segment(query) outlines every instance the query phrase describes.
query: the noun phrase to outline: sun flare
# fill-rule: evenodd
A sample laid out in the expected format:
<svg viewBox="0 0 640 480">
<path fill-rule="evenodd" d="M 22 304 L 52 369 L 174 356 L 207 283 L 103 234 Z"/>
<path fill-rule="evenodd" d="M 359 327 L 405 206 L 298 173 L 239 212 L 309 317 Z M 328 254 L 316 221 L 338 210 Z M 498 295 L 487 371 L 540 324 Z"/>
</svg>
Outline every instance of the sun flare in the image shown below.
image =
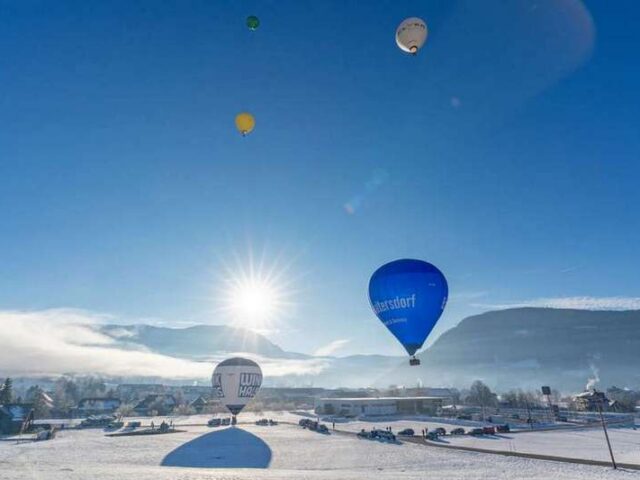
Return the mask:
<svg viewBox="0 0 640 480">
<path fill-rule="evenodd" d="M 286 280 L 285 269 L 276 267 L 266 268 L 263 261 L 254 265 L 252 255 L 248 265 L 237 262 L 234 266 L 225 268 L 225 276 L 218 290 L 219 306 L 223 313 L 237 325 L 257 330 L 268 330 L 273 328 L 288 312 L 291 305 L 289 299 L 292 293 Z"/>
<path fill-rule="evenodd" d="M 229 297 L 229 308 L 239 316 L 247 319 L 248 323 L 260 323 L 270 318 L 277 312 L 279 296 L 278 290 L 261 279 L 252 279 L 254 278 L 239 282 L 231 291 Z"/>
</svg>

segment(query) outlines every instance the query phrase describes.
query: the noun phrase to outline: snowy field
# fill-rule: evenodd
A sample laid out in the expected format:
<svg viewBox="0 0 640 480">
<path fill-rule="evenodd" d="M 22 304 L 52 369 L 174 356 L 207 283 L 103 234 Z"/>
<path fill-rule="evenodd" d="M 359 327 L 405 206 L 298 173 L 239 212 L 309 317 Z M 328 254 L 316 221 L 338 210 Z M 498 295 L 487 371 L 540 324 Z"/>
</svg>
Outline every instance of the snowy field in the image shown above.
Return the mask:
<svg viewBox="0 0 640 480">
<path fill-rule="evenodd" d="M 593 460 L 610 461 L 603 430 L 597 426 L 593 428 L 565 431 L 529 432 L 500 434 L 493 436 L 481 436 L 445 437 L 441 442 L 455 445 L 486 449 L 567 457 Z M 616 460 L 621 463 L 640 464 L 640 430 L 635 430 L 631 428 L 609 428 L 609 435 Z"/>
<path fill-rule="evenodd" d="M 461 446 L 492 450 L 554 456 L 565 457 L 588 460 L 610 461 L 603 432 L 599 424 L 593 427 L 578 429 L 511 433 L 482 436 L 444 436 L 437 442 L 444 445 Z M 336 429 L 355 432 L 365 429 L 392 427 L 393 432 L 397 433 L 406 428 L 412 428 L 418 436 L 424 427 L 430 430 L 442 426 L 447 432 L 460 425 L 467 430 L 475 426 L 483 426 L 480 422 L 439 421 L 399 420 L 393 421 L 382 420 L 378 421 L 358 421 L 336 424 Z M 609 429 L 609 435 L 616 460 L 621 463 L 640 464 L 640 429 L 616 427 Z"/>
<path fill-rule="evenodd" d="M 266 427 L 244 424 L 236 428 L 213 429 L 200 425 L 208 416 L 174 418 L 174 422 L 186 432 L 165 435 L 109 438 L 99 429 L 61 431 L 56 439 L 46 442 L 28 442 L 0 441 L 0 479 L 86 479 L 187 480 L 208 479 L 212 480 L 313 479 L 350 480 L 423 479 L 429 477 L 456 479 L 581 479 L 585 478 L 612 479 L 640 479 L 640 471 L 614 471 L 608 468 L 567 464 L 440 449 L 407 443 L 394 445 L 359 439 L 352 435 L 340 434 L 322 435 L 289 425 Z M 301 417 L 295 415 L 270 413 L 263 416 L 295 421 Z M 243 419 L 252 420 L 256 418 L 247 414 Z"/>
</svg>

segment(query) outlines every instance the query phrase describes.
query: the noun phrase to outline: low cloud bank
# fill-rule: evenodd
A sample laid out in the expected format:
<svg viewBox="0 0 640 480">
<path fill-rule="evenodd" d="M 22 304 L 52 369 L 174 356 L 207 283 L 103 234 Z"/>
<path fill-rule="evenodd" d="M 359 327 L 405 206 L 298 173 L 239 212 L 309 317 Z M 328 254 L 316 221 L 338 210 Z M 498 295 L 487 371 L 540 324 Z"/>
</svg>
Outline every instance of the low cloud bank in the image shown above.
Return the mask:
<svg viewBox="0 0 640 480">
<path fill-rule="evenodd" d="M 617 311 L 634 310 L 640 310 L 640 297 L 594 297 L 584 296 L 582 297 L 568 297 L 542 298 L 519 302 L 500 304 L 475 304 L 476 307 L 491 309 L 501 309 L 527 307 L 556 308 L 563 309 L 596 310 L 613 310 Z"/>
<path fill-rule="evenodd" d="M 126 347 L 117 339 L 100 333 L 94 326 L 115 320 L 112 316 L 71 309 L 53 309 L 40 311 L 0 311 L 0 375 L 25 376 L 54 376 L 67 373 L 82 374 L 100 374 L 110 376 L 128 376 L 157 377 L 171 379 L 196 379 L 208 378 L 211 374 L 214 364 L 231 355 L 213 356 L 210 362 L 197 362 L 158 354 L 141 347 L 132 349 L 129 342 Z M 266 377 L 279 377 L 293 375 L 316 375 L 329 366 L 323 359 L 268 359 L 248 354 L 241 354 L 252 358 L 260 364 Z"/>
<path fill-rule="evenodd" d="M 315 356 L 328 356 L 332 355 L 351 342 L 351 340 L 347 339 L 337 339 L 317 349 L 314 353 Z"/>
</svg>

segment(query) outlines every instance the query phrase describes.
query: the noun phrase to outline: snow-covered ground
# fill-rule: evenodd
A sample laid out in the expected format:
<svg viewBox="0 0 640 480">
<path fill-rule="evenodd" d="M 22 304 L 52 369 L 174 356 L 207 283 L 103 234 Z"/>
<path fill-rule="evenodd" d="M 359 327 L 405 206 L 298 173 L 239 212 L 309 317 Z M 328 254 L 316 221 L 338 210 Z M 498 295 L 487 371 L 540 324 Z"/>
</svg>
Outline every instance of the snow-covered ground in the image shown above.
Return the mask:
<svg viewBox="0 0 640 480">
<path fill-rule="evenodd" d="M 610 457 L 607 448 L 603 431 L 598 425 L 592 428 L 563 431 L 529 432 L 500 434 L 493 436 L 482 436 L 444 437 L 441 442 L 455 445 L 486 449 L 508 451 L 594 460 L 609 461 Z M 610 428 L 608 431 L 615 458 L 618 462 L 640 464 L 640 430 L 635 430 L 631 428 Z"/>
<path fill-rule="evenodd" d="M 571 479 L 596 478 L 604 480 L 640 478 L 640 471 L 613 471 L 607 468 L 567 464 L 431 448 L 408 443 L 396 445 L 358 439 L 354 436 L 341 434 L 322 435 L 290 425 L 267 427 L 244 424 L 236 428 L 213 429 L 200 425 L 208 416 L 174 418 L 174 423 L 186 432 L 166 435 L 109 438 L 100 429 L 62 430 L 53 441 L 20 443 L 0 440 L 0 479 L 25 480 L 45 478 L 49 480 L 76 479 L 197 480 L 201 479 L 226 480 L 314 479 L 349 480 L 423 479 L 429 477 L 456 479 Z M 247 415 L 240 418 L 249 421 L 261 416 L 283 420 L 298 421 L 299 415 L 267 413 L 259 416 Z"/>
<path fill-rule="evenodd" d="M 448 436 L 440 438 L 439 443 L 444 445 L 461 446 L 502 451 L 574 458 L 578 459 L 608 461 L 610 460 L 603 432 L 599 424 L 592 427 L 567 430 L 557 430 L 534 432 L 529 431 L 483 436 Z M 439 427 L 445 428 L 447 432 L 460 425 L 460 421 L 434 420 L 387 420 L 374 421 L 355 421 L 344 423 L 336 423 L 336 429 L 355 432 L 365 429 L 392 427 L 393 432 L 397 433 L 406 428 L 412 428 L 418 436 L 425 427 L 429 430 Z M 616 427 L 609 429 L 609 435 L 616 460 L 621 463 L 640 464 L 640 429 Z M 478 422 L 467 422 L 463 427 L 467 430 L 474 426 L 483 426 Z"/>
</svg>

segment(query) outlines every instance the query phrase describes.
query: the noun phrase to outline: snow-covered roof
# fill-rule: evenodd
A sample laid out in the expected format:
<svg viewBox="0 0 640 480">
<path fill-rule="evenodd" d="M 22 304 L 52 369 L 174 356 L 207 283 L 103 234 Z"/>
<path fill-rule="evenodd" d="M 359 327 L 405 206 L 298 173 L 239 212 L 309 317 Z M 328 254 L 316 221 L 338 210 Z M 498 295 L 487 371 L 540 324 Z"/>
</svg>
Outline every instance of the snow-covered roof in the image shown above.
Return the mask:
<svg viewBox="0 0 640 480">
<path fill-rule="evenodd" d="M 586 391 L 576 395 L 575 396 L 574 398 L 592 398 L 596 397 L 600 398 L 604 398 L 604 394 L 603 392 L 591 391 Z"/>
</svg>

